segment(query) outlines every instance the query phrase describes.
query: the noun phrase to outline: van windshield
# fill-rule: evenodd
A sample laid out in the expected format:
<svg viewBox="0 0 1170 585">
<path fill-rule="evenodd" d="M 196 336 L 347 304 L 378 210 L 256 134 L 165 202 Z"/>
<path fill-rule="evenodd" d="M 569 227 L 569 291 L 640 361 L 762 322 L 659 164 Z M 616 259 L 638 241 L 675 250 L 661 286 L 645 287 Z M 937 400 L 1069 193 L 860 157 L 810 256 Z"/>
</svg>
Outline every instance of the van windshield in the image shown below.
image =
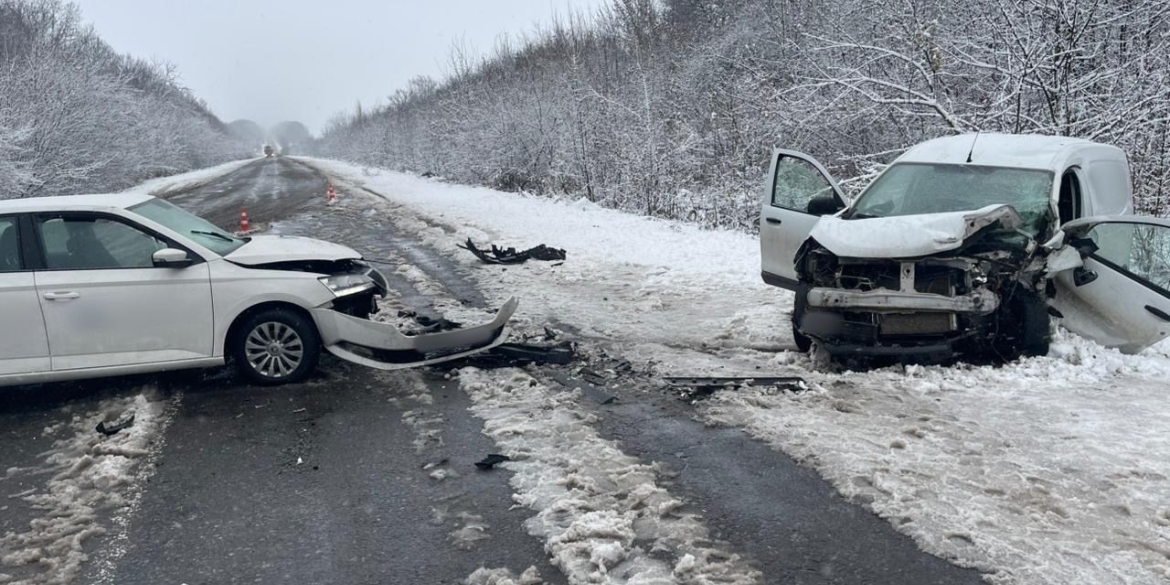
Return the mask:
<svg viewBox="0 0 1170 585">
<path fill-rule="evenodd" d="M 900 163 L 891 167 L 860 195 L 848 217 L 855 219 L 926 214 L 976 210 L 991 205 L 1005 204 L 1013 206 L 1025 222 L 1024 229 L 1034 236 L 1042 232 L 1049 212 L 1053 175 L 1050 171 L 955 164 Z"/>
</svg>

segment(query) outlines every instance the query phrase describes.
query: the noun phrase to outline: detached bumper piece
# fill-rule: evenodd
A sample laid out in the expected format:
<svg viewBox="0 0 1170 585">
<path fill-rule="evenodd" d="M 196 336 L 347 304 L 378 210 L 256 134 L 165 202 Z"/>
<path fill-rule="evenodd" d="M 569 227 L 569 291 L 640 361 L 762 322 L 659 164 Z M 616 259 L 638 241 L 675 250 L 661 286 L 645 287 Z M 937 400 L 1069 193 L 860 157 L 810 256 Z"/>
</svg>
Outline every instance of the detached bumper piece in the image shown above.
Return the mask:
<svg viewBox="0 0 1170 585">
<path fill-rule="evenodd" d="M 331 309 L 320 308 L 313 311 L 313 317 L 321 333 L 323 345 L 333 355 L 357 364 L 383 370 L 395 370 L 433 365 L 474 355 L 503 344 L 508 336 L 507 324 L 518 305 L 518 301 L 512 297 L 498 311 L 494 321 L 474 327 L 412 336 L 405 335 L 396 326 L 347 315 Z"/>
<path fill-rule="evenodd" d="M 519 252 L 514 247 L 500 248 L 493 244 L 490 251 L 478 248 L 469 237 L 465 245 L 456 245 L 469 251 L 483 262 L 490 264 L 519 264 L 528 260 L 561 261 L 566 260 L 566 250 L 553 248 L 542 244 Z"/>
</svg>

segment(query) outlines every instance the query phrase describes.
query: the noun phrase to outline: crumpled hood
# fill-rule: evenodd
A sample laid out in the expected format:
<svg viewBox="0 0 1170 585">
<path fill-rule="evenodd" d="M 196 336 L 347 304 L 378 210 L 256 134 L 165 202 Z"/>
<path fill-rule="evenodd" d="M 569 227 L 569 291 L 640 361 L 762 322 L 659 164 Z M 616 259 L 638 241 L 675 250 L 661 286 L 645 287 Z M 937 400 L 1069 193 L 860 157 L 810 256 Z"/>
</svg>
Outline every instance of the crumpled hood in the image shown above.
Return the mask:
<svg viewBox="0 0 1170 585">
<path fill-rule="evenodd" d="M 250 242 L 225 257 L 229 261 L 239 264 L 251 266 L 280 262 L 316 260 L 334 261 L 348 259 L 359 259 L 361 255 L 348 247 L 310 238 L 287 236 L 253 236 Z"/>
<path fill-rule="evenodd" d="M 904 258 L 925 256 L 957 249 L 972 235 L 993 224 L 999 224 L 1000 229 L 1019 229 L 1024 222 L 1015 209 L 1008 205 L 992 205 L 978 210 L 933 214 L 847 220 L 835 217 L 824 217 L 812 229 L 809 236 L 837 256 L 851 258 Z"/>
</svg>

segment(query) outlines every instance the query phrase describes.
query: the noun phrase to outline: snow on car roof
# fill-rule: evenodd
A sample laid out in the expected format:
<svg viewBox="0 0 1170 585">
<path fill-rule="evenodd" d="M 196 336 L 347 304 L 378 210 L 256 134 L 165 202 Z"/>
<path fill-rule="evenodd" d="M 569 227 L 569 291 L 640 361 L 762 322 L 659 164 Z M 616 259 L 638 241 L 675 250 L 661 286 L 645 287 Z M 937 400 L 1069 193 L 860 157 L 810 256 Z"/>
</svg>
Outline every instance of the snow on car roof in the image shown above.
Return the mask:
<svg viewBox="0 0 1170 585">
<path fill-rule="evenodd" d="M 1073 137 L 1033 135 L 1018 135 L 987 133 L 971 133 L 930 140 L 913 147 L 895 162 L 940 163 L 967 164 L 970 153 L 970 163 L 976 165 L 1054 170 L 1059 161 L 1075 151 L 1088 148 L 1117 151 L 1110 158 L 1124 159 L 1124 153 L 1117 148 Z"/>
<path fill-rule="evenodd" d="M 80 195 L 24 198 L 18 199 L 0 200 L 0 213 L 14 213 L 52 211 L 85 210 L 116 209 L 125 209 L 154 198 L 142 193 L 127 192 L 129 193 Z"/>
</svg>

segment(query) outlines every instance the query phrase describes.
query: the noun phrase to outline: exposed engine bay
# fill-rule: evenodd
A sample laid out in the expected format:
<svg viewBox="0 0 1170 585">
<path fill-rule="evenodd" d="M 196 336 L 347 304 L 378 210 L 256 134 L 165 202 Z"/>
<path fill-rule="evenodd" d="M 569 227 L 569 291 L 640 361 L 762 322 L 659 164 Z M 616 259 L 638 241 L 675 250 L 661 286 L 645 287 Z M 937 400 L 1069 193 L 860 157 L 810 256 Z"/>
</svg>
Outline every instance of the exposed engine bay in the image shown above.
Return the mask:
<svg viewBox="0 0 1170 585">
<path fill-rule="evenodd" d="M 1045 302 L 1046 284 L 1043 251 L 1033 239 L 1010 222 L 992 223 L 974 231 L 956 248 L 928 256 L 905 258 L 859 258 L 838 256 L 813 238 L 806 241 L 796 256 L 796 268 L 800 277 L 794 321 L 798 332 L 820 343 L 831 355 L 908 356 L 944 359 L 960 353 L 994 353 L 1006 358 L 1047 349 L 1048 321 Z"/>
<path fill-rule="evenodd" d="M 367 319 L 378 310 L 377 299 L 386 296 L 388 289 L 387 280 L 380 272 L 362 260 L 354 259 L 327 260 L 323 259 L 309 259 L 277 262 L 246 266 L 254 269 L 293 271 L 325 275 L 334 280 L 348 280 L 350 285 L 332 303 L 331 309 L 361 319 Z"/>
</svg>

